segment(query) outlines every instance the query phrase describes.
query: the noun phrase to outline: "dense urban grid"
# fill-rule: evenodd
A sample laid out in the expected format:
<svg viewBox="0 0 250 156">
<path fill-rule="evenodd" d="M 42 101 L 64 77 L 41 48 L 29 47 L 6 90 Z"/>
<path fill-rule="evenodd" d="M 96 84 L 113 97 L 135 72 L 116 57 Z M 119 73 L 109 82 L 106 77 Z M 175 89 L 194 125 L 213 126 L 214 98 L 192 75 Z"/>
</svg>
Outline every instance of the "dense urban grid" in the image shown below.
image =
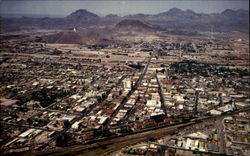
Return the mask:
<svg viewBox="0 0 250 156">
<path fill-rule="evenodd" d="M 180 123 L 241 110 L 249 107 L 249 72 L 247 68 L 231 68 L 231 65 L 222 62 L 214 63 L 197 60 L 195 54 L 199 54 L 200 57 L 205 57 L 204 53 L 211 50 L 227 53 L 234 52 L 232 48 L 224 47 L 218 50 L 220 44 L 204 43 L 165 42 L 158 40 L 147 42 L 142 41 L 127 43 L 128 48 L 121 45 L 116 45 L 92 51 L 90 47 L 77 47 L 77 45 L 57 45 L 20 40 L 15 41 L 2 41 L 1 56 L 1 92 L 2 135 L 2 149 L 23 150 L 44 148 L 58 146 L 66 146 L 101 139 L 112 136 L 117 136 L 137 132 L 154 127 Z M 209 133 L 201 132 L 195 132 L 186 136 L 168 138 L 167 141 L 163 139 L 151 148 L 157 148 L 167 146 L 176 149 L 198 150 L 204 152 L 221 152 L 229 154 L 239 151 L 249 155 L 249 149 L 243 147 L 249 146 L 249 120 L 245 112 L 235 116 L 218 119 L 218 127 L 209 126 L 212 130 L 206 129 Z M 89 53 L 79 54 L 79 49 L 89 51 Z M 113 59 L 117 55 L 121 55 L 120 59 Z M 234 137 L 239 133 L 243 138 Z M 221 134 L 224 139 L 220 143 Z M 225 143 L 230 141 L 232 144 Z M 66 47 L 61 49 L 57 47 Z"/>
<path fill-rule="evenodd" d="M 211 33 L 200 35 L 175 35 L 160 31 L 147 33 L 131 29 L 132 33 L 117 33 L 117 41 L 110 44 L 95 43 L 86 45 L 80 44 L 49 43 L 44 35 L 59 33 L 59 30 L 31 30 L 20 33 L 16 32 L 1 34 L 0 62 L 1 85 L 0 89 L 1 121 L 0 148 L 2 154 L 19 153 L 37 154 L 39 152 L 44 155 L 56 152 L 64 154 L 109 155 L 212 155 L 220 154 L 229 155 L 250 155 L 250 101 L 249 86 L 250 82 L 249 59 L 249 38 L 230 37 L 225 33 Z M 64 30 L 68 33 L 80 33 L 80 27 Z"/>
</svg>

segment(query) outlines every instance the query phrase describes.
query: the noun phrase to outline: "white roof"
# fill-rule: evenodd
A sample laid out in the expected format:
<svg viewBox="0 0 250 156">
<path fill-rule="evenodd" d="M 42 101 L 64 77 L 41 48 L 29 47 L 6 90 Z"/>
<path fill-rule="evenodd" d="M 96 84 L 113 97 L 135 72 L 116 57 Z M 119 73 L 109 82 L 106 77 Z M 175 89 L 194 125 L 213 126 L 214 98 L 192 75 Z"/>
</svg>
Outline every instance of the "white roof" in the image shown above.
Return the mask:
<svg viewBox="0 0 250 156">
<path fill-rule="evenodd" d="M 205 140 L 209 138 L 209 136 L 201 132 L 198 132 L 194 133 L 187 135 L 187 137 L 194 138 L 205 139 Z"/>
<path fill-rule="evenodd" d="M 219 115 L 223 112 L 221 112 L 217 110 L 214 109 L 209 112 L 213 115 Z"/>
<path fill-rule="evenodd" d="M 107 117 L 101 116 L 97 117 L 100 119 L 98 123 L 101 124 L 102 124 L 109 118 Z"/>
<path fill-rule="evenodd" d="M 230 105 L 226 105 L 217 109 L 224 112 L 226 112 L 234 109 L 233 108 L 231 105 Z"/>
<path fill-rule="evenodd" d="M 69 98 L 75 99 L 79 99 L 83 96 L 81 96 L 77 94 L 73 95 Z"/>
<path fill-rule="evenodd" d="M 77 121 L 73 124 L 72 125 L 71 127 L 74 129 L 77 129 L 78 128 L 80 123 L 81 123 L 81 121 Z"/>
<path fill-rule="evenodd" d="M 66 115 L 61 118 L 64 120 L 72 121 L 75 117 L 74 115 L 73 115 Z"/>
<path fill-rule="evenodd" d="M 25 137 L 34 132 L 35 130 L 37 130 L 32 128 L 20 134 L 19 137 Z"/>
</svg>

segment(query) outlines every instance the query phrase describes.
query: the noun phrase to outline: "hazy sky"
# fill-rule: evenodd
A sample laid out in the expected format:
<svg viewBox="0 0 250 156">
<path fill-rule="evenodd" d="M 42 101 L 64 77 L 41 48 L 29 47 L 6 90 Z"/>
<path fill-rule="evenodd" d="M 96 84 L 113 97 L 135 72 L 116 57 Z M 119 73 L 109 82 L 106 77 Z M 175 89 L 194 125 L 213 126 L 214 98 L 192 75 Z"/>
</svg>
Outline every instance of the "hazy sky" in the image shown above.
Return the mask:
<svg viewBox="0 0 250 156">
<path fill-rule="evenodd" d="M 171 8 L 176 7 L 184 10 L 189 9 L 199 13 L 203 12 L 204 13 L 221 12 L 227 9 L 238 9 L 242 8 L 248 10 L 249 10 L 249 0 L 173 0 L 175 1 L 167 0 L 153 0 L 149 1 L 137 0 L 113 0 L 109 1 L 105 0 L 84 1 L 70 0 L 72 1 L 60 0 L 55 1 L 49 0 L 40 1 L 30 0 L 18 0 L 20 1 L 12 0 L 0 0 L 0 14 L 33 14 L 54 15 L 58 15 L 65 16 L 78 9 L 86 9 L 101 16 L 106 15 L 112 13 L 112 14 L 125 15 L 139 13 L 154 14 L 166 11 Z"/>
</svg>

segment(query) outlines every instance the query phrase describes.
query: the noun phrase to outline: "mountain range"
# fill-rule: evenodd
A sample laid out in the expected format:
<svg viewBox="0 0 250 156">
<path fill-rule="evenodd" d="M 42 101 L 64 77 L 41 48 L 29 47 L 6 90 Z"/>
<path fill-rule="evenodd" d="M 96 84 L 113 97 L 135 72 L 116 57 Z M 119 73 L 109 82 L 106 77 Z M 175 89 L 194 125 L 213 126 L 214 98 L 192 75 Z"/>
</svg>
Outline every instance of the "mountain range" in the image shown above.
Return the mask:
<svg viewBox="0 0 250 156">
<path fill-rule="evenodd" d="M 213 13 L 209 14 L 201 13 L 197 13 L 191 10 L 182 10 L 177 8 L 173 8 L 168 11 L 153 15 L 143 14 L 138 14 L 130 15 L 122 17 L 112 14 L 108 15 L 104 17 L 101 17 L 94 13 L 88 11 L 84 9 L 80 9 L 63 18 L 30 18 L 26 17 L 18 18 L 5 18 L 1 17 L 2 27 L 0 32 L 9 31 L 13 31 L 27 29 L 34 29 L 38 28 L 47 29 L 54 29 L 58 28 L 63 29 L 68 29 L 74 27 L 79 27 L 83 28 L 105 26 L 110 27 L 115 26 L 120 27 L 124 27 L 123 25 L 132 27 L 138 24 L 147 29 L 151 29 L 156 27 L 161 29 L 168 30 L 185 30 L 206 31 L 210 31 L 212 26 L 214 31 L 223 32 L 237 31 L 249 33 L 249 11 L 241 9 L 237 10 L 226 9 L 226 10 L 220 13 Z M 148 23 L 145 25 L 140 25 L 142 23 Z M 141 23 L 138 23 L 139 20 Z"/>
</svg>

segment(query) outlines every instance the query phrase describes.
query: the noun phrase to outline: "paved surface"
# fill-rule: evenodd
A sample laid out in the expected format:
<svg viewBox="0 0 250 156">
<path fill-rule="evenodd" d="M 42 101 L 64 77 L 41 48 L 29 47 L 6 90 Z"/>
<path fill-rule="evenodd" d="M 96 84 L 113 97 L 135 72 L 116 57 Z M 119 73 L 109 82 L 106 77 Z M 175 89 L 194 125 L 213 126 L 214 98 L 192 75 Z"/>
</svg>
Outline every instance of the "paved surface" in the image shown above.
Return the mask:
<svg viewBox="0 0 250 156">
<path fill-rule="evenodd" d="M 109 125 L 114 117 L 118 114 L 119 110 L 124 107 L 124 106 L 129 99 L 130 97 L 138 87 L 143 79 L 148 69 L 148 67 L 150 63 L 152 56 L 153 55 L 151 55 L 148 60 L 146 65 L 143 70 L 143 71 L 140 76 L 138 80 L 137 80 L 135 84 L 124 99 L 123 100 L 121 104 L 120 104 L 115 112 L 115 113 L 112 114 L 109 121 L 107 125 Z"/>
<path fill-rule="evenodd" d="M 219 153 L 224 154 L 225 152 L 225 144 L 224 133 L 223 128 L 224 130 L 223 122 L 223 118 L 219 118 L 216 122 L 217 129 L 218 131 L 217 130 L 218 135 L 218 139 Z"/>
<path fill-rule="evenodd" d="M 165 127 L 163 127 L 139 133 L 114 138 L 110 138 L 106 140 L 102 141 L 96 143 L 71 146 L 62 148 L 52 149 L 44 151 L 36 151 L 33 153 L 24 153 L 22 154 L 29 155 L 33 155 L 31 156 L 40 155 L 75 155 L 92 156 L 103 155 L 104 153 L 113 152 L 125 147 L 128 146 L 145 141 L 147 141 L 151 139 L 151 138 L 158 139 L 163 137 L 167 135 L 170 135 L 177 132 L 181 130 L 185 127 L 190 127 L 195 126 L 196 122 L 192 121 L 190 122 L 184 123 L 173 126 Z M 245 108 L 245 109 L 226 114 L 219 116 L 214 116 L 201 119 L 197 119 L 198 123 L 197 124 L 214 121 L 214 119 L 222 118 L 228 116 L 242 112 L 250 111 L 250 108 Z"/>
<path fill-rule="evenodd" d="M 165 114 L 165 117 L 167 117 L 167 109 L 166 108 L 164 94 L 163 96 L 161 84 L 157 76 L 157 75 L 156 73 L 156 77 L 159 88 L 158 92 L 159 90 L 159 92 L 161 104 L 161 106 Z"/>
<path fill-rule="evenodd" d="M 160 128 L 162 129 L 153 130 L 141 133 L 125 136 L 115 138 L 104 141 L 91 144 L 87 145 L 77 145 L 68 147 L 49 150 L 43 152 L 31 153 L 26 154 L 28 155 L 55 155 L 53 156 L 60 155 L 76 155 L 91 156 L 102 155 L 102 154 L 115 151 L 127 146 L 137 143 L 150 140 L 151 138 L 155 138 L 156 139 L 175 132 L 182 127 L 188 126 L 194 124 L 194 122 L 189 122 L 191 123 L 187 123 L 174 126 L 170 127 Z"/>
</svg>

